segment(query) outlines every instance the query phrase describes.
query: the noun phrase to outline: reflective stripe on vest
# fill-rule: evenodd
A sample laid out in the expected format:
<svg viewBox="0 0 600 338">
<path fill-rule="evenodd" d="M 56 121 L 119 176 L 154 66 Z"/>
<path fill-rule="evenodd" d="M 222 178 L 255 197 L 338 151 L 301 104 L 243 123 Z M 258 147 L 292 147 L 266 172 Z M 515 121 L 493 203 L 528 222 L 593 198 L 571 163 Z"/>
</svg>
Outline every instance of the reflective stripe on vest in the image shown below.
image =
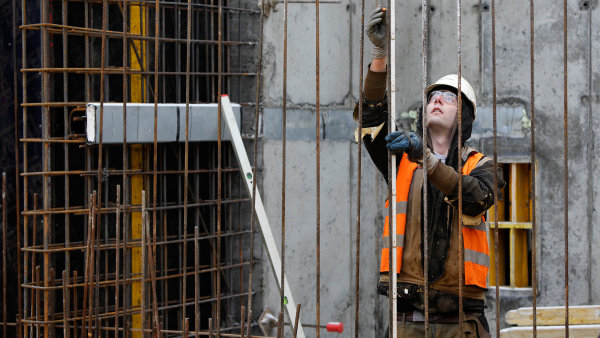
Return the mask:
<svg viewBox="0 0 600 338">
<path fill-rule="evenodd" d="M 400 272 L 401 267 L 404 239 L 406 222 L 407 206 L 408 196 L 414 170 L 417 168 L 417 164 L 408 160 L 408 156 L 404 154 L 401 160 L 398 170 L 396 189 L 396 239 L 397 267 L 396 271 Z M 390 201 L 386 201 L 385 208 L 386 215 L 383 233 L 383 245 L 380 264 L 380 272 L 389 272 L 389 255 L 390 251 L 389 238 L 389 213 L 387 209 Z"/>
<path fill-rule="evenodd" d="M 490 263 L 487 230 L 484 217 L 482 216 L 482 222 L 478 225 L 463 225 L 462 229 L 464 249 L 464 257 L 465 285 L 475 285 L 483 288 L 487 288 L 487 277 Z M 401 271 L 402 256 L 406 222 L 407 204 L 408 196 L 413 174 L 418 164 L 409 161 L 407 155 L 404 154 L 398 169 L 397 180 L 397 236 L 397 273 Z M 381 256 L 380 273 L 389 272 L 389 216 L 386 216 L 385 224 L 383 233 L 384 237 L 384 241 Z M 463 166 L 462 171 L 463 175 L 469 175 L 483 157 L 483 154 L 476 152 L 472 152 Z M 387 213 L 388 202 L 386 202 L 386 215 Z"/>
</svg>

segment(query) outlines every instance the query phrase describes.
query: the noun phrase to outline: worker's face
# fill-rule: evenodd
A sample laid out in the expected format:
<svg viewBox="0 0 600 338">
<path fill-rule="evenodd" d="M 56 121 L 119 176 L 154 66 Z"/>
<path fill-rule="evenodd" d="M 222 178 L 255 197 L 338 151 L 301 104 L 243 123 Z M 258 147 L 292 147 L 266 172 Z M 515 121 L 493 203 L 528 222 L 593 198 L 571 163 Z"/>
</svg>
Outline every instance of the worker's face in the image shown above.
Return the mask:
<svg viewBox="0 0 600 338">
<path fill-rule="evenodd" d="M 435 90 L 429 94 L 428 103 L 426 107 L 427 115 L 427 127 L 430 129 L 435 129 L 440 132 L 446 131 L 451 132 L 455 123 L 458 107 L 457 96 L 452 92 L 445 90 Z"/>
</svg>

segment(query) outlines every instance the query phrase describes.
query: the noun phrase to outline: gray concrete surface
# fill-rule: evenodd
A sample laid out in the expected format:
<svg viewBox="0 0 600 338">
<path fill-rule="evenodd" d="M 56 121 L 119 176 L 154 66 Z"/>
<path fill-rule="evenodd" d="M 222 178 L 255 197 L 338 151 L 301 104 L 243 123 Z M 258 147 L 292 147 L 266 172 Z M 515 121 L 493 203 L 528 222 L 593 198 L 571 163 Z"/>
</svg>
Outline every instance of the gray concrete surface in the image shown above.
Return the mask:
<svg viewBox="0 0 600 338">
<path fill-rule="evenodd" d="M 324 126 L 321 159 L 322 247 L 321 322 L 340 320 L 347 326 L 343 336 L 353 336 L 354 244 L 355 237 L 357 148 L 351 139 L 353 128 L 350 113 L 353 101 L 358 97 L 360 25 L 360 3 L 355 0 L 321 6 L 321 96 Z M 569 301 L 571 305 L 600 304 L 600 277 L 597 220 L 599 206 L 598 164 L 600 159 L 598 137 L 594 135 L 600 126 L 598 114 L 600 77 L 596 64 L 600 59 L 600 11 L 595 0 L 587 2 L 587 9 L 578 1 L 569 1 L 568 109 L 569 113 Z M 289 4 L 288 67 L 288 122 L 286 204 L 286 258 L 287 274 L 297 302 L 302 303 L 302 321 L 314 324 L 315 297 L 314 262 L 315 215 L 314 68 L 314 6 L 309 4 Z M 564 304 L 563 122 L 562 2 L 538 2 L 535 11 L 536 171 L 537 191 L 539 306 Z M 265 22 L 265 49 L 263 103 L 262 176 L 260 182 L 267 212 L 277 237 L 281 232 L 281 115 L 283 47 L 283 7 L 281 3 Z M 517 0 L 497 2 L 497 95 L 500 112 L 525 112 L 530 118 L 529 3 Z M 363 157 L 361 260 L 361 337 L 382 336 L 387 324 L 386 299 L 375 295 L 381 216 L 378 207 L 385 197 L 385 184 L 367 157 Z M 481 109 L 481 126 L 489 126 L 492 84 L 491 57 L 491 10 L 489 1 L 463 0 L 462 51 L 463 74 L 475 88 Z M 420 102 L 421 80 L 421 16 L 419 2 L 399 2 L 397 6 L 397 107 L 399 112 L 407 111 Z M 434 0 L 430 2 L 429 82 L 457 70 L 456 11 L 454 2 Z M 509 129 L 507 134 L 499 134 L 499 161 L 528 161 L 530 131 Z M 531 290 L 503 288 L 501 292 L 501 326 L 505 325 L 502 319 L 507 310 L 531 304 Z M 263 264 L 259 303 L 278 311 L 278 294 L 268 267 Z M 474 134 L 472 144 L 491 156 L 493 150 L 489 133 Z M 495 327 L 495 294 L 491 288 L 488 299 L 488 315 L 492 331 Z M 518 127 L 523 114 L 514 114 L 513 119 L 506 119 L 506 126 Z M 365 42 L 365 66 L 369 61 L 370 43 Z M 370 1 L 367 5 L 367 16 L 375 5 Z M 308 336 L 314 336 L 314 331 L 307 330 Z"/>
</svg>

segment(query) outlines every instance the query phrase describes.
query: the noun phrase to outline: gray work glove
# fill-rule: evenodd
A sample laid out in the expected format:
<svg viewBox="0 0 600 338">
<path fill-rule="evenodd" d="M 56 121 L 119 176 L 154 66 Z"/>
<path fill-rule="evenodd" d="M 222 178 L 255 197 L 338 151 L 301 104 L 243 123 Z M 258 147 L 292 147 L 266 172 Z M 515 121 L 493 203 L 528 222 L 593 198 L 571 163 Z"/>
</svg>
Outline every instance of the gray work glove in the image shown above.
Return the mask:
<svg viewBox="0 0 600 338">
<path fill-rule="evenodd" d="M 386 11 L 380 6 L 378 6 L 369 18 L 367 25 L 366 33 L 373 44 L 372 57 L 375 58 L 382 58 L 386 57 L 387 53 L 387 26 L 385 21 Z"/>
</svg>

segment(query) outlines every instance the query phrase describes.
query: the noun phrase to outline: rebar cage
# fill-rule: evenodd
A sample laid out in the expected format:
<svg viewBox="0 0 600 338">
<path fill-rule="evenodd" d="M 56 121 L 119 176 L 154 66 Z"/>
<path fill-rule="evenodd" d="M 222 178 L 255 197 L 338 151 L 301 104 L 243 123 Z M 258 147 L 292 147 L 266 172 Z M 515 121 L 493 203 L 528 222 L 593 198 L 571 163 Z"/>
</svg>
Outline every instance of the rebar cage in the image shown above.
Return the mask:
<svg viewBox="0 0 600 338">
<path fill-rule="evenodd" d="M 244 192 L 232 147 L 226 142 L 186 142 L 143 144 L 122 144 L 87 144 L 85 136 L 85 104 L 93 102 L 166 103 L 217 103 L 218 94 L 225 93 L 243 106 L 251 106 L 255 76 L 249 69 L 256 57 L 256 28 L 252 25 L 261 18 L 255 3 L 248 1 L 126 1 L 63 0 L 59 1 L 23 1 L 21 9 L 22 68 L 22 170 L 22 294 L 19 299 L 22 336 L 136 336 L 159 329 L 163 335 L 185 335 L 186 330 L 205 334 L 210 326 L 225 334 L 239 327 L 240 306 L 247 300 L 249 219 L 248 195 Z M 124 104 L 123 111 L 125 131 L 127 109 Z"/>
</svg>

